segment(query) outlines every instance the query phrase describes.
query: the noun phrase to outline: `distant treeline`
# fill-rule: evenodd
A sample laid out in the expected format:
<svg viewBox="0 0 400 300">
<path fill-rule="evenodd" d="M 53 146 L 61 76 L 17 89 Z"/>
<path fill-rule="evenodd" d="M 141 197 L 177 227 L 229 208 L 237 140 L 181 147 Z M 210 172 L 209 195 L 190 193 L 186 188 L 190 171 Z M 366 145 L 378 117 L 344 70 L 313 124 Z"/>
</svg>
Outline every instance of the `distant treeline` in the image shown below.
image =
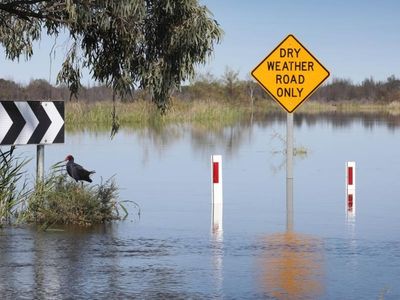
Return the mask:
<svg viewBox="0 0 400 300">
<path fill-rule="evenodd" d="M 29 84 L 25 86 L 9 80 L 1 79 L 0 77 L 0 100 L 40 100 L 47 99 L 70 101 L 70 90 L 65 86 L 53 86 L 48 83 L 48 81 L 41 79 L 32 80 Z M 96 86 L 92 87 L 81 87 L 78 100 L 95 101 L 104 101 L 112 99 L 112 90 L 105 86 Z"/>
<path fill-rule="evenodd" d="M 210 73 L 199 75 L 189 84 L 182 86 L 180 90 L 176 90 L 172 95 L 174 98 L 187 101 L 202 100 L 207 100 L 248 102 L 252 102 L 270 98 L 268 94 L 253 80 L 239 80 L 237 71 L 227 70 L 221 78 L 216 78 Z M 342 102 L 351 101 L 362 102 L 389 103 L 395 101 L 400 101 L 400 80 L 394 76 L 390 76 L 386 81 L 376 81 L 372 78 L 366 79 L 359 84 L 354 84 L 351 80 L 345 79 L 334 79 L 325 84 L 314 93 L 310 98 L 322 102 Z M 0 100 L 31 100 L 58 99 L 68 101 L 70 100 L 70 93 L 67 87 L 63 86 L 52 86 L 45 80 L 40 79 L 36 80 L 32 80 L 29 84 L 24 86 L 9 80 L 0 79 Z M 107 101 L 112 99 L 112 90 L 104 85 L 98 85 L 90 87 L 82 87 L 79 92 L 77 100 L 89 102 Z M 134 90 L 129 96 L 122 100 L 127 102 L 134 101 L 138 99 L 151 99 L 146 91 L 138 90 Z"/>
</svg>

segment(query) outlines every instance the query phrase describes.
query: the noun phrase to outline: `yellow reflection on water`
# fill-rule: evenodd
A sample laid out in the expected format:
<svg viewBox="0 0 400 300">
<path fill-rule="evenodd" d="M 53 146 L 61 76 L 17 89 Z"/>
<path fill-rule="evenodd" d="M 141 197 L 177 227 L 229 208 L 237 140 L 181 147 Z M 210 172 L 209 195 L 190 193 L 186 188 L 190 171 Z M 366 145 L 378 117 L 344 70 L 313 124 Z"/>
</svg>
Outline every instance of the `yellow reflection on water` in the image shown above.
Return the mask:
<svg viewBox="0 0 400 300">
<path fill-rule="evenodd" d="M 306 235 L 289 231 L 287 232 L 268 236 L 263 239 L 265 245 L 260 264 L 261 268 L 261 286 L 266 293 L 278 299 L 316 299 L 323 291 L 323 285 L 322 281 L 323 273 L 323 265 L 322 242 L 316 238 Z"/>
</svg>

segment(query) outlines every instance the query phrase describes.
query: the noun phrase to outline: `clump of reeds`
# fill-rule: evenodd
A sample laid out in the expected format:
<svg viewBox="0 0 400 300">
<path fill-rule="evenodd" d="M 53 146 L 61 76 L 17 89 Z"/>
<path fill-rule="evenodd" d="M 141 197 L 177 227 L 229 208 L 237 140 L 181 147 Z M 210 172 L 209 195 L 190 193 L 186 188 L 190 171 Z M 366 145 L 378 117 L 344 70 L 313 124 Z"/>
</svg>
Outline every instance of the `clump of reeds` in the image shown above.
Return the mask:
<svg viewBox="0 0 400 300">
<path fill-rule="evenodd" d="M 128 213 L 122 202 L 118 200 L 118 188 L 113 178 L 111 178 L 97 185 L 82 185 L 68 178 L 64 172 L 61 163 L 54 165 L 52 173 L 42 182 L 38 182 L 34 191 L 28 196 L 27 206 L 22 214 L 22 220 L 26 222 L 42 225 L 46 228 L 52 225 L 71 225 L 90 226 L 95 224 L 104 223 L 125 218 Z M 123 214 L 119 213 L 122 209 Z"/>
<path fill-rule="evenodd" d="M 17 207 L 24 201 L 28 193 L 26 181 L 24 177 L 25 173 L 23 167 L 27 164 L 28 160 L 18 157 L 13 154 L 15 147 L 11 147 L 10 150 L 3 152 L 0 148 L 0 224 L 9 223 L 16 212 Z"/>
</svg>

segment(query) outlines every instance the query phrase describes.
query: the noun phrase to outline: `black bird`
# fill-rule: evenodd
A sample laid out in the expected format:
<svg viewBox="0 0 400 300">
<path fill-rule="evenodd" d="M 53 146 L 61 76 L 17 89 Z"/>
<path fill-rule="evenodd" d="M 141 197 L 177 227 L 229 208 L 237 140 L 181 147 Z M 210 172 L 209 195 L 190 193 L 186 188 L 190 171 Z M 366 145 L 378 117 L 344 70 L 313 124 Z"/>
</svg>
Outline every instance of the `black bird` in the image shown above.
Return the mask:
<svg viewBox="0 0 400 300">
<path fill-rule="evenodd" d="M 95 171 L 88 171 L 81 166 L 82 165 L 77 164 L 74 162 L 74 158 L 72 155 L 68 155 L 64 161 L 68 161 L 66 165 L 67 172 L 76 182 L 81 181 L 93 182 L 92 181 L 90 177 L 91 174 L 95 173 Z"/>
</svg>

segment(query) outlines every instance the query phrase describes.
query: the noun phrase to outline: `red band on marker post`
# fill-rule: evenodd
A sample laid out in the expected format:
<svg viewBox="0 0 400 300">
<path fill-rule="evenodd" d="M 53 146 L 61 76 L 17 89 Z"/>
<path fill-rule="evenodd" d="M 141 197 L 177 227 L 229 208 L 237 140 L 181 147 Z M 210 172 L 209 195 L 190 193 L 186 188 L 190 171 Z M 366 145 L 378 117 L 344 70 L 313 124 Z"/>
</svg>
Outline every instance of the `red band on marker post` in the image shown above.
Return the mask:
<svg viewBox="0 0 400 300">
<path fill-rule="evenodd" d="M 346 170 L 345 168 L 346 178 L 346 196 L 345 200 L 346 210 L 348 216 L 353 217 L 355 216 L 356 208 L 356 163 L 353 161 L 348 161 L 346 164 Z"/>
<path fill-rule="evenodd" d="M 213 162 L 213 183 L 219 183 L 219 163 L 217 162 Z"/>
<path fill-rule="evenodd" d="M 350 194 L 348 196 L 348 211 L 352 211 L 353 209 L 353 196 L 354 195 Z"/>
<path fill-rule="evenodd" d="M 223 208 L 223 190 L 222 186 L 223 182 L 222 159 L 222 155 L 211 155 L 210 175 L 212 200 L 212 227 L 213 233 L 218 232 L 222 232 Z"/>
<path fill-rule="evenodd" d="M 353 167 L 348 167 L 348 185 L 353 185 Z"/>
</svg>

